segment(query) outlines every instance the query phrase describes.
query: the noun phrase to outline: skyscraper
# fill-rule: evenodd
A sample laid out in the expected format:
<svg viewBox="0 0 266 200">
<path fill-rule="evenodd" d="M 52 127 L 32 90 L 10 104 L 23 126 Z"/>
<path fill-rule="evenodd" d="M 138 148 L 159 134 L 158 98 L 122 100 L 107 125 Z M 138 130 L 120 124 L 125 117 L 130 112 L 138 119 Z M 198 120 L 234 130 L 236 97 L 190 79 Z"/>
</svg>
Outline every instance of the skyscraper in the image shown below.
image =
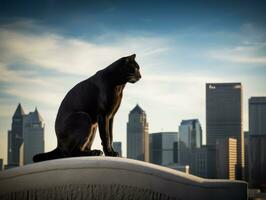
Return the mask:
<svg viewBox="0 0 266 200">
<path fill-rule="evenodd" d="M 149 135 L 150 139 L 150 162 L 156 164 L 164 166 L 168 166 L 177 163 L 177 144 L 176 146 L 178 139 L 178 132 L 159 132 L 157 133 L 153 133 Z"/>
<path fill-rule="evenodd" d="M 23 118 L 25 114 L 23 109 L 20 103 L 19 104 L 12 118 L 12 121 L 11 130 L 8 131 L 8 165 L 17 166 L 19 165 L 20 156 L 20 149 L 23 142 Z"/>
<path fill-rule="evenodd" d="M 264 191 L 266 191 L 266 141 L 266 135 L 252 135 L 251 133 L 249 141 L 249 186 L 252 188 L 259 188 Z"/>
<path fill-rule="evenodd" d="M 198 119 L 192 119 L 190 120 L 182 120 L 182 121 L 179 127 L 179 135 L 178 156 L 179 160 L 178 163 L 182 165 L 191 165 L 191 154 L 194 148 L 200 148 L 202 144 L 202 129 L 200 123 Z"/>
<path fill-rule="evenodd" d="M 44 124 L 42 119 L 36 107 L 35 112 L 31 112 L 26 115 L 20 103 L 19 104 L 12 118 L 12 123 L 11 130 L 8 131 L 8 164 L 7 169 L 15 166 L 19 166 L 19 164 L 25 164 L 32 163 L 32 158 L 35 154 L 44 152 Z"/>
<path fill-rule="evenodd" d="M 3 161 L 4 160 L 0 158 L 0 170 L 1 172 L 4 168 Z"/>
<path fill-rule="evenodd" d="M 237 179 L 243 179 L 244 157 L 244 139 L 242 127 L 242 87 L 241 83 L 207 83 L 206 86 L 206 133 L 207 145 L 215 145 L 217 139 L 222 139 L 231 137 L 237 139 Z"/>
<path fill-rule="evenodd" d="M 224 179 L 228 179 L 235 180 L 236 178 L 236 174 L 237 154 L 237 140 L 233 138 L 225 138 L 223 139 L 217 139 L 216 142 L 216 154 L 217 178 Z"/>
<path fill-rule="evenodd" d="M 148 124 L 146 115 L 145 111 L 143 111 L 139 105 L 136 105 L 133 110 L 130 111 L 129 115 L 129 119 L 127 125 L 127 157 L 130 158 L 144 161 L 148 162 L 149 160 L 149 141 L 148 128 Z"/>
<path fill-rule="evenodd" d="M 43 120 L 36 107 L 35 112 L 30 112 L 30 113 L 24 116 L 23 125 L 23 145 L 21 149 L 21 156 L 22 154 L 21 160 L 23 165 L 28 164 L 33 162 L 32 159 L 35 154 L 42 153 L 44 152 L 44 125 Z"/>
<path fill-rule="evenodd" d="M 245 173 L 245 181 L 249 182 L 248 181 L 249 171 L 249 162 L 248 164 L 249 157 L 248 159 L 249 155 L 248 156 L 249 152 L 249 140 L 250 136 L 249 138 L 249 133 L 248 131 L 244 131 L 244 138 L 245 154 L 245 171 L 244 169 Z"/>
<path fill-rule="evenodd" d="M 266 170 L 265 172 L 266 164 L 266 158 L 265 154 L 266 150 L 266 97 L 251 97 L 249 100 L 249 154 L 248 158 L 249 168 L 248 174 L 250 186 L 254 188 L 261 188 L 262 190 L 266 190 Z"/>
<path fill-rule="evenodd" d="M 119 156 L 123 157 L 122 156 L 122 142 L 113 142 L 113 146 L 114 150 L 115 151 L 119 153 Z"/>
<path fill-rule="evenodd" d="M 266 97 L 251 97 L 249 100 L 249 133 L 252 135 L 266 135 Z"/>
</svg>

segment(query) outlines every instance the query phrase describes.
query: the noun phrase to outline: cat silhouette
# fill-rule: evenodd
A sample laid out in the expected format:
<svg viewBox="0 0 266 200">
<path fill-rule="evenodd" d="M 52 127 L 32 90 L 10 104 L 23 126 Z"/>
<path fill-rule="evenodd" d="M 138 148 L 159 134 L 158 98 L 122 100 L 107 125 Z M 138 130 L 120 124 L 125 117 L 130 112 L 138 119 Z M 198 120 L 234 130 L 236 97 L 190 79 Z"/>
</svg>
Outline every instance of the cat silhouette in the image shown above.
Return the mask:
<svg viewBox="0 0 266 200">
<path fill-rule="evenodd" d="M 139 66 L 135 60 L 136 55 L 134 53 L 133 55 L 121 58 L 116 61 L 104 69 L 101 70 L 89 78 L 75 85 L 65 96 L 59 108 L 55 123 L 55 130 L 57 138 L 57 147 L 53 151 L 36 155 L 32 158 L 34 162 L 68 157 L 87 156 L 101 156 L 103 153 L 107 156 L 119 156 L 118 152 L 115 152 L 112 146 L 113 138 L 113 125 L 114 117 L 121 103 L 124 88 L 127 83 L 136 83 L 141 77 Z M 99 130 L 103 152 L 100 150 L 91 150 L 91 147 L 94 140 L 97 128 L 99 128 Z"/>
</svg>

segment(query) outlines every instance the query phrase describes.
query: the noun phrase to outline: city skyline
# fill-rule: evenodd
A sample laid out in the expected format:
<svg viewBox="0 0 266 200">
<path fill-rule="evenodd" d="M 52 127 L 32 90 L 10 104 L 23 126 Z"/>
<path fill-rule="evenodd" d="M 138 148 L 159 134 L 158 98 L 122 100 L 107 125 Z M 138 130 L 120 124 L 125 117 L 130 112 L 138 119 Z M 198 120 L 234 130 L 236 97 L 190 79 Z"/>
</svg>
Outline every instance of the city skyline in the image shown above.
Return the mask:
<svg viewBox="0 0 266 200">
<path fill-rule="evenodd" d="M 0 153 L 0 157 L 1 155 L 0 159 L 1 158 L 5 159 L 4 160 L 5 165 L 7 162 L 7 154 L 8 152 L 4 150 L 1 152 Z M 124 146 L 126 142 L 127 145 L 127 142 L 126 141 L 122 141 L 123 145 L 124 144 L 122 149 L 123 150 L 121 151 L 125 153 L 124 157 L 125 156 L 127 151 L 127 147 Z M 4 144 L 2 145 L 1 146 L 3 150 L 6 146 L 7 147 L 8 142 L 7 140 L 5 145 L 4 142 L 6 141 L 1 140 L 1 144 Z M 188 121 L 191 119 L 181 119 L 181 120 L 180 124 L 183 121 Z M 264 97 L 259 97 L 255 96 L 257 97 L 249 97 L 249 99 L 252 98 L 266 98 Z M 205 142 L 201 140 L 201 144 L 204 145 L 206 145 L 206 140 Z M 224 83 L 214 83 L 217 84 L 224 84 Z M 19 108 L 20 102 L 17 107 L 17 109 Z M 149 131 L 148 134 L 150 134 L 153 132 Z M 175 130 L 173 131 L 178 131 L 178 128 Z M 204 133 L 204 129 L 203 131 L 202 129 L 202 133 Z M 35 111 L 37 108 L 38 107 L 35 107 Z M 101 148 L 101 146 L 97 146 L 100 148 Z M 23 107 L 22 110 L 24 113 Z M 199 120 L 197 119 L 192 119 L 195 120 Z M 207 82 L 205 86 L 208 84 Z M 137 104 L 136 104 L 137 106 L 139 105 Z M 157 133 L 159 131 L 158 129 Z M 225 83 L 225 85 L 226 84 L 228 83 Z M 213 82 L 212 84 L 214 84 Z M 164 130 L 163 132 L 165 132 Z M 205 134 L 205 138 L 206 136 Z M 45 151 L 47 151 L 46 149 Z M 8 130 L 7 131 L 8 133 Z M 8 137 L 8 134 L 7 135 Z M 205 133 L 206 134 L 206 132 Z"/>
<path fill-rule="evenodd" d="M 218 2 L 204 1 L 200 2 L 188 1 L 183 3 L 176 1 L 166 3 L 162 1 L 150 2 L 146 1 L 122 2 L 81 2 L 67 1 L 63 4 L 55 2 L 45 1 L 40 2 L 30 1 L 26 3 L 13 1 L 3 3 L 0 9 L 0 123 L 1 158 L 7 139 L 7 131 L 10 127 L 11 117 L 19 101 L 24 105 L 25 110 L 29 110 L 34 106 L 38 106 L 46 124 L 45 140 L 47 141 L 45 151 L 53 149 L 56 145 L 54 126 L 57 110 L 66 92 L 77 83 L 105 67 L 120 57 L 136 53 L 136 59 L 140 66 L 142 78 L 137 84 L 126 86 L 121 106 L 114 120 L 114 140 L 119 141 L 126 141 L 126 124 L 128 112 L 137 102 L 147 111 L 150 127 L 150 132 L 167 131 L 176 131 L 182 119 L 198 118 L 202 125 L 204 144 L 206 140 L 205 123 L 205 82 L 241 82 L 243 86 L 243 120 L 244 130 L 248 130 L 248 98 L 252 96 L 266 96 L 265 76 L 266 50 L 265 2 L 259 1 L 250 1 Z M 93 148 L 101 148 L 98 133 Z M 121 150 L 126 153 L 125 142 Z"/>
</svg>

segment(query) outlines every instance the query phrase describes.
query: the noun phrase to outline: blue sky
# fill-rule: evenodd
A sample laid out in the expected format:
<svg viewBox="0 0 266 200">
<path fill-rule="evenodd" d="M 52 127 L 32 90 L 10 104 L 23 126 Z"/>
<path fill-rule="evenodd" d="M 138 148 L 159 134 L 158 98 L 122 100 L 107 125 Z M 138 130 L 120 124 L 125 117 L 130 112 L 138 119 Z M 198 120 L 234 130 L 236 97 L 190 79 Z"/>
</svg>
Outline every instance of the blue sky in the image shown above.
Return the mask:
<svg viewBox="0 0 266 200">
<path fill-rule="evenodd" d="M 133 85 L 129 84 L 125 87 L 123 102 L 115 118 L 114 131 L 114 139 L 122 141 L 125 157 L 126 127 L 129 111 L 138 103 L 146 111 L 148 119 L 150 132 L 167 131 L 177 131 L 181 119 L 199 118 L 203 128 L 203 137 L 205 142 L 205 82 L 241 82 L 243 86 L 243 129 L 248 130 L 248 108 L 247 101 L 250 96 L 266 96 L 266 22 L 266 1 L 144 1 L 100 1 L 96 3 L 92 1 L 1 1 L 0 12 L 0 136 L 1 140 L 0 157 L 6 158 L 6 140 L 7 130 L 10 129 L 11 118 L 19 101 L 27 112 L 32 111 L 36 105 L 45 120 L 45 126 L 46 151 L 51 150 L 57 144 L 53 127 L 56 114 L 62 99 L 68 90 L 80 81 L 87 78 L 117 59 L 123 56 L 136 53 L 143 77 L 141 81 Z M 97 136 L 94 147 L 100 148 L 100 140 Z"/>
</svg>

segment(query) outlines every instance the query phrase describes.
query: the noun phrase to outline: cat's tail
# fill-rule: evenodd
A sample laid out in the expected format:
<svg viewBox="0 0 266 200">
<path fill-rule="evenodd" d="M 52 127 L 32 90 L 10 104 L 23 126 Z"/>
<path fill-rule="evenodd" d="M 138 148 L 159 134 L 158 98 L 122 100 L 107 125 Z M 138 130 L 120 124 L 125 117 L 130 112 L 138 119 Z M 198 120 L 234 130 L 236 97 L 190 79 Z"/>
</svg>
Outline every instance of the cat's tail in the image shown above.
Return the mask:
<svg viewBox="0 0 266 200">
<path fill-rule="evenodd" d="M 61 150 L 59 150 L 61 149 L 57 147 L 57 148 L 52 151 L 45 153 L 38 154 L 34 156 L 33 157 L 33 161 L 35 162 L 39 162 L 43 161 L 48 160 L 56 159 L 65 157 Z"/>
</svg>

